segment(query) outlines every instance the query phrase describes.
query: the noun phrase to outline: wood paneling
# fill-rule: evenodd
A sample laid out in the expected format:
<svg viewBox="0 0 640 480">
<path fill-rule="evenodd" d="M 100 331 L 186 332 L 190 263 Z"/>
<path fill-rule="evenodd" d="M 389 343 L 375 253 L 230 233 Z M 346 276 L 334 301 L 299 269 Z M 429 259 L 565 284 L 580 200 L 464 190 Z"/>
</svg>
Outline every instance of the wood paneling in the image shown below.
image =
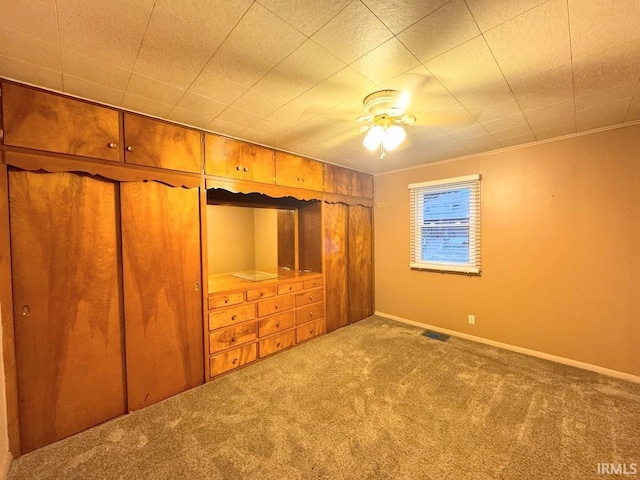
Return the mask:
<svg viewBox="0 0 640 480">
<path fill-rule="evenodd" d="M 278 255 L 278 267 L 283 268 L 296 269 L 296 251 L 295 247 L 296 243 L 296 211 L 292 210 L 278 209 L 277 215 Z"/>
<path fill-rule="evenodd" d="M 359 197 L 374 198 L 374 179 L 372 175 L 361 172 L 355 171 L 351 171 L 352 181 L 351 183 L 352 187 L 351 195 Z"/>
<path fill-rule="evenodd" d="M 199 193 L 197 189 L 173 188 L 154 182 L 121 184 L 122 239 L 128 396 L 130 410 L 136 410 L 198 385 L 204 381 L 203 356 L 202 301 L 199 282 L 201 278 Z"/>
<path fill-rule="evenodd" d="M 2 101 L 4 112 L 4 145 L 89 157 L 119 162 L 121 147 L 119 141 L 119 114 L 116 110 L 91 104 L 86 102 L 9 83 L 2 83 Z"/>
<path fill-rule="evenodd" d="M 344 195 L 351 195 L 351 170 L 332 164 L 324 164 L 324 191 Z"/>
<path fill-rule="evenodd" d="M 348 217 L 348 207 L 341 203 L 330 204 L 324 203 L 323 207 L 324 225 L 324 254 L 325 260 L 324 265 L 326 297 L 326 319 L 327 331 L 330 332 L 349 324 L 348 295 L 347 229 Z"/>
<path fill-rule="evenodd" d="M 275 176 L 274 155 L 272 150 L 256 145 L 212 134 L 205 134 L 205 172 L 210 175 L 220 176 L 239 180 L 243 180 L 268 184 L 273 184 Z"/>
<path fill-rule="evenodd" d="M 121 414 L 125 412 L 124 368 L 119 281 L 117 225 L 117 184 L 79 175 L 64 173 L 51 174 L 11 171 L 9 177 L 14 298 L 14 311 L 20 315 L 16 322 L 16 345 L 21 441 L 23 452 L 27 452 Z"/>
<path fill-rule="evenodd" d="M 155 167 L 172 170 L 198 173 L 202 171 L 202 147 L 201 132 L 134 114 L 124 113 L 125 162 L 131 164 Z"/>
<path fill-rule="evenodd" d="M 304 271 L 322 272 L 322 237 L 320 233 L 322 229 L 322 204 L 319 202 L 311 202 L 298 208 L 298 236 L 299 244 L 298 248 L 299 254 L 299 268 Z"/>
<path fill-rule="evenodd" d="M 372 292 L 373 288 L 372 251 L 372 209 L 359 206 L 348 206 L 348 271 L 349 293 L 349 323 L 354 323 L 373 314 L 373 297 Z"/>
<path fill-rule="evenodd" d="M 275 155 L 276 184 L 282 186 L 308 189 L 318 191 L 323 191 L 323 164 L 317 161 L 277 151 Z"/>
</svg>

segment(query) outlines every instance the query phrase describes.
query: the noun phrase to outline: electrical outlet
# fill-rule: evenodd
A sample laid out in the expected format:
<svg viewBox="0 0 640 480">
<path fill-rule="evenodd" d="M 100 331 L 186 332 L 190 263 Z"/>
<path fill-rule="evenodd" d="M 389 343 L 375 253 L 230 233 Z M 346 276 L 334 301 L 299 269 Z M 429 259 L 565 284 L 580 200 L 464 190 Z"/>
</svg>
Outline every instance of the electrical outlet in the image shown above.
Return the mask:
<svg viewBox="0 0 640 480">
<path fill-rule="evenodd" d="M 475 315 L 468 315 L 468 323 L 471 325 L 475 325 Z"/>
</svg>

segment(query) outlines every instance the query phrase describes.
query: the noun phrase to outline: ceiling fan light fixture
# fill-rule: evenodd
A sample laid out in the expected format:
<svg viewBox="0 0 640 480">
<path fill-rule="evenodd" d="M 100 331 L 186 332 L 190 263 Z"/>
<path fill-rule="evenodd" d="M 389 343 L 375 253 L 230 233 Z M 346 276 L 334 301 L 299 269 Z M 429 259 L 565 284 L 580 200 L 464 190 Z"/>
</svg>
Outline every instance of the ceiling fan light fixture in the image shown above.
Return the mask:
<svg viewBox="0 0 640 480">
<path fill-rule="evenodd" d="M 393 125 L 388 127 L 384 133 L 384 137 L 383 142 L 384 147 L 387 151 L 391 151 L 398 147 L 402 143 L 406 137 L 406 132 L 401 126 L 397 125 Z"/>
<path fill-rule="evenodd" d="M 382 126 L 376 125 L 369 129 L 369 130 L 363 141 L 364 146 L 371 151 L 373 151 L 382 143 L 385 138 L 385 130 Z"/>
</svg>

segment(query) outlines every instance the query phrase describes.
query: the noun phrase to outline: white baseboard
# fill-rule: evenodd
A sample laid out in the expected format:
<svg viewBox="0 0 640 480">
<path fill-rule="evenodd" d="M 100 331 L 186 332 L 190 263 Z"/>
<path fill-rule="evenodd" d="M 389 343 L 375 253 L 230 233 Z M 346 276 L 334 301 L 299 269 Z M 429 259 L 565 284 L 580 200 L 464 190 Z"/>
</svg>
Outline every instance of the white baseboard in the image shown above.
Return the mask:
<svg viewBox="0 0 640 480">
<path fill-rule="evenodd" d="M 6 452 L 4 459 L 4 460 L 0 466 L 0 480 L 6 480 L 8 476 L 9 471 L 13 458 L 11 452 Z"/>
<path fill-rule="evenodd" d="M 604 375 L 636 383 L 640 383 L 640 376 L 636 376 L 631 374 L 610 369 L 570 359 L 549 354 L 512 345 L 483 338 L 415 321 L 382 312 L 375 311 L 376 315 L 403 323 L 423 328 L 432 330 L 449 335 L 515 352 L 582 369 L 595 372 Z"/>
</svg>

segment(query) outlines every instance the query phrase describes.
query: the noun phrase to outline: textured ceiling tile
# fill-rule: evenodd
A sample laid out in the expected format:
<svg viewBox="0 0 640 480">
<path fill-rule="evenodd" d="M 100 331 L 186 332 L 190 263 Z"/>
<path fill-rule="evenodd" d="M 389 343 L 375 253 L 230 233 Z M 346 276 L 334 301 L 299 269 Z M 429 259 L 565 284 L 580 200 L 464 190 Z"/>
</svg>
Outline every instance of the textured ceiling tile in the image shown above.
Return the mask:
<svg viewBox="0 0 640 480">
<path fill-rule="evenodd" d="M 100 0 L 56 0 L 58 10 L 61 14 L 77 16 L 90 21 L 97 27 L 101 26 L 108 27 L 110 31 L 122 38 L 139 44 L 154 6 L 154 0 L 110 0 L 106 1 Z"/>
<path fill-rule="evenodd" d="M 77 78 L 83 79 L 91 82 L 103 85 L 122 92 L 126 89 L 131 73 L 129 70 L 110 64 L 78 52 L 66 49 L 62 49 L 62 66 L 63 72 Z"/>
<path fill-rule="evenodd" d="M 175 108 L 193 112 L 206 118 L 208 123 L 225 109 L 229 106 L 225 103 L 187 91 L 177 103 Z"/>
<path fill-rule="evenodd" d="M 263 7 L 254 3 L 207 65 L 206 70 L 217 73 L 237 83 L 250 87 L 274 67 L 289 55 L 306 40 L 305 36 Z"/>
<path fill-rule="evenodd" d="M 237 136 L 241 131 L 246 130 L 246 126 L 239 125 L 224 121 L 216 118 L 207 125 L 207 129 L 216 133 L 232 136 Z"/>
<path fill-rule="evenodd" d="M 533 129 L 549 128 L 552 118 L 555 123 L 567 124 L 574 123 L 575 116 L 574 99 L 568 100 L 524 112 L 525 116 Z"/>
<path fill-rule="evenodd" d="M 444 132 L 448 132 L 470 127 L 477 124 L 475 117 L 470 113 L 458 102 L 454 101 L 449 103 L 440 105 L 431 109 L 421 112 L 415 112 L 417 118 L 416 125 L 436 126 Z"/>
<path fill-rule="evenodd" d="M 419 62 L 396 38 L 392 38 L 383 44 L 359 59 L 350 66 L 376 84 L 380 84 L 405 72 L 417 66 Z"/>
<path fill-rule="evenodd" d="M 279 64 L 277 68 L 286 74 L 299 79 L 307 83 L 319 83 L 344 68 L 346 64 L 313 41 L 309 39 L 299 47 L 290 55 Z"/>
<path fill-rule="evenodd" d="M 543 140 L 552 138 L 562 136 L 568 135 L 576 133 L 575 122 L 567 123 L 558 123 L 552 120 L 548 127 L 541 127 L 537 129 L 533 129 L 534 134 L 537 140 Z"/>
<path fill-rule="evenodd" d="M 185 92 L 185 90 L 157 80 L 134 73 L 132 75 L 127 88 L 127 92 L 139 96 L 152 99 L 165 104 L 171 105 L 175 105 Z"/>
<path fill-rule="evenodd" d="M 23 0 L 19 2 L 14 0 L 5 0 L 0 2 L 0 26 L 10 28 L 8 29 L 37 37 L 41 40 L 58 44 L 58 38 L 55 6 L 36 0 Z"/>
<path fill-rule="evenodd" d="M 178 107 L 174 107 L 166 118 L 169 120 L 190 126 L 200 128 L 206 128 L 212 119 L 211 116 L 199 114 L 189 110 Z"/>
<path fill-rule="evenodd" d="M 574 57 L 586 55 L 601 49 L 608 48 L 626 42 L 640 40 L 640 3 L 636 0 L 616 0 L 615 2 L 598 0 L 568 0 L 569 14 L 572 43 L 572 49 Z"/>
<path fill-rule="evenodd" d="M 57 44 L 47 42 L 33 36 L 13 31 L 4 27 L 0 27 L 0 55 L 36 65 L 47 69 L 60 71 L 60 50 Z"/>
<path fill-rule="evenodd" d="M 630 102 L 628 99 L 623 100 L 603 105 L 599 105 L 585 109 L 576 111 L 576 121 L 577 131 L 584 131 L 614 125 L 623 124 Z"/>
<path fill-rule="evenodd" d="M 265 144 L 274 136 L 268 133 L 250 128 L 243 131 L 239 134 L 242 139 L 254 143 L 266 145 Z"/>
<path fill-rule="evenodd" d="M 274 111 L 281 106 L 281 103 L 277 100 L 254 90 L 248 90 L 232 104 L 234 106 L 247 111 L 254 112 L 255 115 L 259 117 L 264 117 Z"/>
<path fill-rule="evenodd" d="M 459 141 L 466 139 L 480 136 L 484 136 L 488 133 L 484 127 L 480 124 L 476 122 L 476 123 L 466 127 L 454 130 L 450 130 L 446 132 L 449 136 Z"/>
<path fill-rule="evenodd" d="M 533 133 L 531 129 L 527 123 L 522 125 L 512 126 L 507 125 L 507 128 L 491 132 L 491 134 L 501 145 L 503 140 L 530 135 L 533 137 Z"/>
<path fill-rule="evenodd" d="M 258 0 L 264 6 L 308 36 L 312 35 L 326 23 L 348 5 L 353 0 L 325 0 L 321 2 L 316 2 L 304 0 Z"/>
<path fill-rule="evenodd" d="M 630 122 L 640 120 L 640 82 L 636 89 L 635 94 L 631 102 L 625 117 L 624 122 Z"/>
<path fill-rule="evenodd" d="M 64 92 L 84 98 L 115 106 L 120 106 L 124 95 L 124 90 L 119 90 L 67 74 L 63 74 Z"/>
<path fill-rule="evenodd" d="M 505 84 L 504 78 L 483 38 L 479 36 L 429 61 L 425 65 L 431 74 L 437 78 L 453 95 L 459 98 L 482 92 L 493 86 Z"/>
<path fill-rule="evenodd" d="M 263 117 L 258 116 L 255 112 L 244 110 L 234 106 L 230 106 L 218 115 L 215 119 L 235 124 L 241 126 L 245 128 L 251 127 L 254 123 Z"/>
<path fill-rule="evenodd" d="M 521 114 L 521 110 L 519 104 L 514 100 L 510 100 L 510 101 L 493 106 L 485 109 L 472 112 L 481 123 L 488 122 L 516 115 Z"/>
<path fill-rule="evenodd" d="M 329 78 L 313 88 L 308 92 L 309 96 L 318 99 L 322 99 L 323 103 L 330 104 L 329 108 L 342 103 L 354 97 L 363 97 L 374 87 L 373 83 L 351 68 L 347 67 Z"/>
<path fill-rule="evenodd" d="M 143 40 L 135 67 L 137 72 L 186 89 L 193 81 L 247 9 L 250 3 L 246 1 L 236 2 L 220 2 L 213 9 L 207 0 L 194 0 L 187 2 L 176 0 L 165 0 L 156 4 Z"/>
<path fill-rule="evenodd" d="M 223 77 L 207 71 L 203 71 L 195 80 L 189 89 L 191 92 L 225 103 L 233 102 L 248 89 L 247 88 Z"/>
<path fill-rule="evenodd" d="M 471 11 L 481 30 L 484 32 L 525 12 L 547 1 L 548 0 L 502 0 L 498 1 L 494 0 L 466 0 Z"/>
<path fill-rule="evenodd" d="M 514 101 L 514 97 L 508 85 L 504 82 L 498 83 L 478 91 L 474 94 L 467 96 L 460 96 L 458 97 L 461 104 L 471 112 L 475 112 L 483 110 L 505 103 Z"/>
<path fill-rule="evenodd" d="M 288 129 L 287 126 L 264 117 L 257 122 L 252 125 L 251 129 L 257 131 L 262 132 L 271 136 L 277 135 L 282 133 Z"/>
<path fill-rule="evenodd" d="M 111 23 L 105 24 L 99 22 L 95 19 L 85 19 L 73 14 L 67 14 L 59 11 L 59 20 L 60 42 L 62 47 L 83 53 L 103 61 L 129 70 L 133 69 L 142 36 L 122 35 L 119 28 L 115 28 Z"/>
<path fill-rule="evenodd" d="M 575 106 L 576 110 L 581 110 L 598 105 L 607 104 L 626 99 L 630 101 L 634 95 L 638 82 L 634 80 L 634 82 L 608 89 L 599 91 L 595 93 L 582 96 L 575 96 Z"/>
<path fill-rule="evenodd" d="M 125 92 L 121 106 L 126 109 L 145 114 L 161 118 L 165 118 L 173 108 L 173 105 L 166 104 L 144 97 L 133 94 L 129 92 Z"/>
<path fill-rule="evenodd" d="M 279 68 L 275 68 L 252 87 L 252 89 L 277 100 L 282 104 L 285 104 L 311 88 L 314 84 L 293 77 L 283 72 Z"/>
<path fill-rule="evenodd" d="M 478 153 L 493 150 L 500 148 L 499 143 L 489 134 L 459 140 L 462 146 L 466 149 L 473 153 Z"/>
<path fill-rule="evenodd" d="M 424 66 L 421 65 L 411 70 L 377 86 L 382 89 L 384 88 L 407 92 L 410 96 L 410 102 L 409 111 L 416 112 L 426 111 L 437 107 L 441 105 L 452 103 L 455 99 L 442 85 L 439 81 L 428 72 Z"/>
<path fill-rule="evenodd" d="M 60 72 L 6 57 L 0 55 L 0 76 L 37 85 L 42 87 L 62 91 L 62 77 Z"/>
<path fill-rule="evenodd" d="M 454 0 L 398 35 L 398 37 L 420 61 L 425 62 L 477 36 L 480 32 L 467 7 L 464 0 Z"/>
<path fill-rule="evenodd" d="M 505 148 L 524 144 L 531 143 L 536 141 L 536 137 L 531 133 L 527 133 L 513 137 L 503 138 L 497 139 L 501 147 Z"/>
<path fill-rule="evenodd" d="M 363 3 L 373 11 L 373 12 L 393 33 L 397 34 L 415 23 L 439 8 L 445 4 L 450 0 L 363 0 Z"/>
<path fill-rule="evenodd" d="M 492 133 L 504 130 L 510 127 L 516 127 L 529 126 L 526 118 L 522 113 L 515 114 L 504 117 L 498 118 L 488 121 L 479 121 L 488 132 Z"/>
<path fill-rule="evenodd" d="M 566 5 L 566 0 L 551 0 L 485 33 L 485 39 L 507 80 L 528 75 L 533 71 L 544 71 L 549 70 L 558 65 L 571 63 L 571 51 L 569 34 L 566 27 L 568 23 Z"/>
<path fill-rule="evenodd" d="M 368 8 L 358 1 L 354 1 L 315 34 L 311 37 L 323 47 L 348 64 L 359 58 L 391 38 L 392 34 Z"/>
<path fill-rule="evenodd" d="M 512 77 L 508 79 L 509 84 L 520 106 L 524 110 L 530 110 L 572 98 L 574 94 L 573 89 L 573 79 L 570 64 L 558 65 L 552 69 L 538 72 L 521 77 L 516 78 Z"/>
</svg>

